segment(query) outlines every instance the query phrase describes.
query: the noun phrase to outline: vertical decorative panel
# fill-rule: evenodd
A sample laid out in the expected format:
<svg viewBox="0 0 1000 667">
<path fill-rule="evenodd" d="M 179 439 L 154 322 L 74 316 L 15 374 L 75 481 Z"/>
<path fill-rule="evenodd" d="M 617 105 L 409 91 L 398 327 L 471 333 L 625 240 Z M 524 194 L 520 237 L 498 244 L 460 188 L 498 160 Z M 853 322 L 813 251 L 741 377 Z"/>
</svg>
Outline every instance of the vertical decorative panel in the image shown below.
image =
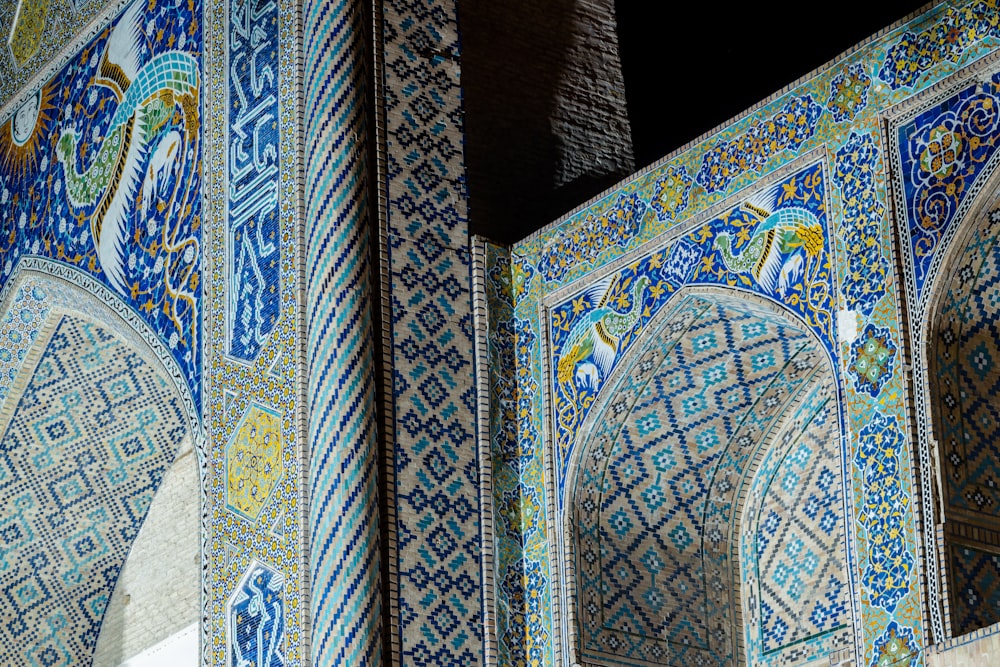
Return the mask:
<svg viewBox="0 0 1000 667">
<path fill-rule="evenodd" d="M 381 31 L 376 38 L 378 57 L 385 59 L 377 76 L 380 86 L 378 115 L 385 144 L 380 163 L 384 204 L 382 224 L 383 297 L 387 454 L 386 475 L 389 543 L 391 644 L 394 665 L 477 664 L 485 661 L 479 507 L 480 476 L 476 439 L 472 304 L 457 21 L 455 0 L 416 3 L 394 0 L 380 5 Z"/>
<path fill-rule="evenodd" d="M 229 4 L 228 93 L 228 253 L 226 266 L 228 274 L 227 332 L 229 337 L 229 355 L 245 361 L 253 361 L 260 352 L 263 342 L 275 326 L 280 313 L 280 277 L 281 244 L 279 236 L 279 160 L 278 86 L 280 74 L 278 59 L 278 0 L 235 0 Z"/>
</svg>

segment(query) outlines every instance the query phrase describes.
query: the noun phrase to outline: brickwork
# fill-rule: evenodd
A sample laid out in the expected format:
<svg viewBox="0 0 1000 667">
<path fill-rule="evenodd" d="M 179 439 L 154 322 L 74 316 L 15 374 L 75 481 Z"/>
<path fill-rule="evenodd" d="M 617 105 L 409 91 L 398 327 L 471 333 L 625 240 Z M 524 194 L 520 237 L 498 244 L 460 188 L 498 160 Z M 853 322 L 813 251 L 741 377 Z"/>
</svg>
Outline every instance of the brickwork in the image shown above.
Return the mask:
<svg viewBox="0 0 1000 667">
<path fill-rule="evenodd" d="M 472 232 L 497 236 L 498 241 L 513 242 L 620 180 L 634 169 L 633 150 L 619 52 L 614 2 L 607 0 L 537 2 L 520 0 L 502 3 L 459 3 L 459 24 L 462 35 L 462 83 L 466 115 L 466 148 Z"/>
<path fill-rule="evenodd" d="M 95 651 L 93 667 L 115 667 L 198 621 L 200 617 L 200 598 L 199 501 L 200 493 L 196 455 L 189 441 L 180 448 L 174 462 L 166 474 L 122 570 L 107 608 Z"/>
</svg>

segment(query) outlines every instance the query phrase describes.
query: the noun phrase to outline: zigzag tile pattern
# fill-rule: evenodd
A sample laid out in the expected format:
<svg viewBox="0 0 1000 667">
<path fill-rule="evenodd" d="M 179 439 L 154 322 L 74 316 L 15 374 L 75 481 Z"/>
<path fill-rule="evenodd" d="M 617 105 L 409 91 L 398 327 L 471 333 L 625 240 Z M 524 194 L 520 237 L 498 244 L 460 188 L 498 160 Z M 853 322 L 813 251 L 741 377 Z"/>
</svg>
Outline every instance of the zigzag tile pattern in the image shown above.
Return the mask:
<svg viewBox="0 0 1000 667">
<path fill-rule="evenodd" d="M 480 554 L 479 485 L 475 424 L 470 258 L 467 224 L 457 15 L 454 0 L 392 0 L 382 5 L 382 93 L 386 148 L 384 157 L 386 206 L 384 260 L 387 264 L 389 311 L 387 326 L 387 369 L 391 369 L 391 423 L 392 461 L 387 467 L 390 508 L 390 578 L 399 582 L 390 592 L 394 665 L 474 665 L 484 661 Z"/>
<path fill-rule="evenodd" d="M 0 440 L 0 506 L 5 508 L 0 518 L 0 592 L 5 610 L 0 627 L 0 662 L 7 664 L 65 666 L 85 663 L 95 648 L 103 615 L 120 570 L 162 478 L 187 431 L 185 414 L 168 384 L 143 361 L 137 353 L 106 330 L 89 322 L 65 316 L 48 324 L 37 361 L 22 370 L 31 376 L 15 405 L 8 405 L 0 419 L 9 420 Z"/>
<path fill-rule="evenodd" d="M 303 8 L 305 44 L 306 210 L 306 273 L 309 424 L 309 509 L 312 663 L 318 665 L 377 665 L 381 663 L 381 624 L 374 395 L 366 185 L 366 147 L 359 138 L 364 136 L 364 73 L 360 5 L 346 0 L 334 3 L 308 2 Z"/>
</svg>

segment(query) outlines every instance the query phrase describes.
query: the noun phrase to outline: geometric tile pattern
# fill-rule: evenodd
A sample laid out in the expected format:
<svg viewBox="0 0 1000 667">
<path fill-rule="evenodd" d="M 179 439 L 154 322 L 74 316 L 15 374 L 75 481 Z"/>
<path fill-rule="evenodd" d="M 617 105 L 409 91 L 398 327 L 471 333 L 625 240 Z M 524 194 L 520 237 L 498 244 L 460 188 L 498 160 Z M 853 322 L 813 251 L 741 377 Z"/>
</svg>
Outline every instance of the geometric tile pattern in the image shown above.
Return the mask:
<svg viewBox="0 0 1000 667">
<path fill-rule="evenodd" d="M 952 590 L 952 625 L 954 636 L 963 635 L 988 626 L 1000 620 L 1000 548 L 994 546 L 992 552 L 970 545 L 957 543 L 952 541 L 946 547 L 948 554 L 948 565 L 950 572 L 949 585 Z"/>
<path fill-rule="evenodd" d="M 944 494 L 949 515 L 996 528 L 1000 519 L 1000 408 L 995 399 L 1000 388 L 1000 245 L 1000 213 L 1000 208 L 984 215 L 975 234 L 965 248 L 956 249 L 958 261 L 931 332 L 931 373 L 942 380 L 931 385 L 935 435 L 941 448 Z"/>
<path fill-rule="evenodd" d="M 485 661 L 479 504 L 480 483 L 476 439 L 473 326 L 461 91 L 457 3 L 453 0 L 391 0 L 381 5 L 381 32 L 375 39 L 381 59 L 377 116 L 383 120 L 385 146 L 381 161 L 385 199 L 382 224 L 383 298 L 389 301 L 384 308 L 387 435 L 391 456 L 387 470 L 391 641 L 393 665 L 475 665 Z"/>
<path fill-rule="evenodd" d="M 976 191 L 973 185 L 1000 145 L 1000 74 L 996 74 L 990 83 L 973 85 L 919 115 L 898 128 L 902 172 L 908 177 L 902 180 L 905 200 L 914 274 L 915 299 L 922 294 L 935 251 L 948 230 L 966 196 Z"/>
<path fill-rule="evenodd" d="M 139 1 L 82 47 L 61 70 L 36 89 L 0 127 L 0 224 L 11 233 L 0 234 L 0 286 L 9 279 L 19 257 L 35 254 L 79 268 L 113 289 L 145 322 L 170 351 L 183 372 L 196 404 L 200 405 L 201 327 L 200 197 L 201 179 L 200 118 L 198 101 L 201 42 L 200 3 L 150 4 Z"/>
<path fill-rule="evenodd" d="M 841 476 L 842 467 L 835 402 L 831 400 L 829 378 L 813 382 L 808 394 L 774 439 L 775 446 L 766 454 L 751 485 L 741 532 L 741 592 L 745 607 L 744 616 L 748 662 L 773 665 L 800 664 L 853 645 L 848 589 L 848 570 Z"/>
<path fill-rule="evenodd" d="M 1000 528 L 1000 450 L 996 441 L 1000 433 L 1000 409 L 994 397 L 1000 388 L 1000 346 L 997 341 L 1000 310 L 1000 208 L 978 214 L 961 246 L 948 250 L 952 271 L 940 279 L 946 290 L 939 301 L 929 332 L 929 376 L 937 379 L 930 387 L 934 434 L 939 449 L 946 527 L 944 557 L 948 567 L 953 634 L 960 635 L 1000 621 L 1000 608 L 993 604 L 1000 594 L 991 564 L 998 547 L 983 537 Z M 963 533 L 955 531 L 963 525 L 969 527 Z"/>
<path fill-rule="evenodd" d="M 316 665 L 379 665 L 383 661 L 379 523 L 376 478 L 374 353 L 369 280 L 369 206 L 366 183 L 365 71 L 361 4 L 352 0 L 333 2 L 312 1 L 304 3 L 304 74 L 306 146 L 305 173 L 305 247 L 306 331 L 309 411 L 308 428 L 309 561 L 311 645 L 311 662 Z"/>
<path fill-rule="evenodd" d="M 282 667 L 286 666 L 285 628 L 284 576 L 273 569 L 254 560 L 226 604 L 227 630 L 231 640 L 227 641 L 229 653 L 227 663 L 234 666 L 251 665 L 258 667 Z"/>
<path fill-rule="evenodd" d="M 742 524 L 745 534 L 756 534 L 753 562 L 759 564 L 756 593 L 764 653 L 779 651 L 789 643 L 801 644 L 842 626 L 846 612 L 846 569 L 837 440 L 823 437 L 836 422 L 836 409 L 825 403 L 829 376 L 814 340 L 763 311 L 687 297 L 633 353 L 630 375 L 609 394 L 583 451 L 573 503 L 581 646 L 585 659 L 622 660 L 643 664 L 722 664 L 734 659 L 740 612 L 732 591 L 739 590 L 741 575 L 727 537 Z M 754 477 L 757 496 L 765 499 L 746 524 L 740 521 L 741 481 L 752 463 L 774 441 L 784 449 L 773 456 L 785 474 L 777 483 Z M 824 398 L 807 400 L 790 421 L 791 409 L 808 387 L 821 387 Z M 796 429 L 792 441 L 775 440 L 775 431 L 788 422 Z M 793 627 L 777 627 L 774 609 Z M 781 521 L 763 520 L 776 511 Z M 829 642 L 815 650 L 829 652 Z"/>
<path fill-rule="evenodd" d="M 232 357 L 252 361 L 260 353 L 262 342 L 275 326 L 280 310 L 279 274 L 281 241 L 278 235 L 279 197 L 278 58 L 278 3 L 272 0 L 232 1 L 229 8 L 228 91 L 230 101 L 227 128 L 229 139 L 228 231 L 231 256 L 227 259 L 229 302 L 227 310 L 227 329 Z"/>
<path fill-rule="evenodd" d="M 6 509 L 0 519 L 0 591 L 6 611 L 0 629 L 0 663 L 36 665 L 73 665 L 88 660 L 95 647 L 103 615 L 120 570 L 162 478 L 188 431 L 181 403 L 167 383 L 148 366 L 134 350 L 97 324 L 64 316 L 47 326 L 33 367 L 23 367 L 31 377 L 23 391 L 4 408 L 6 424 L 0 443 L 0 505 Z"/>
</svg>

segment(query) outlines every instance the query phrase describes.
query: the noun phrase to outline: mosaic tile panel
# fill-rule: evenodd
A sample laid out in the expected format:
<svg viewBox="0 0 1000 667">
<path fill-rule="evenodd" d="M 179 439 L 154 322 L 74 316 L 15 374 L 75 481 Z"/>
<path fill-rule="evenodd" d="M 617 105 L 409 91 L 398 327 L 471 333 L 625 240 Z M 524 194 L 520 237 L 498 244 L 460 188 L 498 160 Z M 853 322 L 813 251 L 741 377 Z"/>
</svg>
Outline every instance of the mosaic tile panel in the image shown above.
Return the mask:
<svg viewBox="0 0 1000 667">
<path fill-rule="evenodd" d="M 715 285 L 736 287 L 772 298 L 800 317 L 828 347 L 832 347 L 832 295 L 823 165 L 815 163 L 768 187 L 688 232 L 670 246 L 651 253 L 550 309 L 551 347 L 557 352 L 552 375 L 556 421 L 558 488 L 563 487 L 570 448 L 598 392 L 641 331 L 677 290 L 686 285 Z"/>
<path fill-rule="evenodd" d="M 282 574 L 261 563 L 253 561 L 227 603 L 226 612 L 227 624 L 234 639 L 230 645 L 231 652 L 227 663 L 233 667 L 252 665 L 256 667 L 283 667 L 287 664 L 284 649 L 285 629 L 284 578 Z"/>
<path fill-rule="evenodd" d="M 0 410 L 9 395 L 13 383 L 25 361 L 28 351 L 36 340 L 48 316 L 50 309 L 44 290 L 36 287 L 21 286 L 6 314 L 0 322 Z"/>
<path fill-rule="evenodd" d="M 260 353 L 263 342 L 273 329 L 280 314 L 280 277 L 281 244 L 279 237 L 279 143 L 278 90 L 280 71 L 278 64 L 278 2 L 274 0 L 234 0 L 229 4 L 228 60 L 228 188 L 228 234 L 231 254 L 227 259 L 229 298 L 227 320 L 231 356 L 250 362 Z"/>
<path fill-rule="evenodd" d="M 384 123 L 384 153 L 380 156 L 386 201 L 383 216 L 385 360 L 389 443 L 392 458 L 385 470 L 389 493 L 390 603 L 392 662 L 403 665 L 480 663 L 485 660 L 479 508 L 479 476 L 476 435 L 470 263 L 464 167 L 458 29 L 454 0 L 419 3 L 395 0 L 381 6 L 380 57 L 385 60 L 376 97 L 385 103 L 376 113 Z"/>
<path fill-rule="evenodd" d="M 378 665 L 382 663 L 382 603 L 379 522 L 376 485 L 375 396 L 368 229 L 371 222 L 367 198 L 364 100 L 365 96 L 361 4 L 350 2 L 309 2 L 303 7 L 305 22 L 306 183 L 306 340 L 308 353 L 309 443 L 309 581 L 312 588 L 310 610 L 312 664 Z"/>
<path fill-rule="evenodd" d="M 876 398 L 893 373 L 893 367 L 897 353 L 897 348 L 889 329 L 876 327 L 872 324 L 868 324 L 859 337 L 850 347 L 848 373 L 853 377 L 854 387 L 859 393 L 863 391 Z"/>
<path fill-rule="evenodd" d="M 7 425 L 0 442 L 0 501 L 7 510 L 0 519 L 0 588 L 8 611 L 0 628 L 0 660 L 6 664 L 74 665 L 94 651 L 103 615 L 120 570 L 160 482 L 181 440 L 188 435 L 183 408 L 169 386 L 130 348 L 106 330 L 89 322 L 65 316 L 48 324 L 45 341 L 39 339 L 37 360 L 23 370 L 31 376 L 22 393 L 3 409 Z"/>
<path fill-rule="evenodd" d="M 50 0 L 43 0 L 38 2 L 19 2 L 7 42 L 10 54 L 18 68 L 22 67 L 29 62 L 32 57 L 38 53 L 46 25 L 46 20 L 51 4 Z"/>
<path fill-rule="evenodd" d="M 910 507 L 910 500 L 903 487 L 900 475 L 900 458 L 903 451 L 903 434 L 901 422 L 894 416 L 889 416 L 876 412 L 858 435 L 858 444 L 855 454 L 855 464 L 863 473 L 861 491 L 865 500 L 857 519 L 865 533 L 870 550 L 868 560 L 864 566 L 861 575 L 870 596 L 868 602 L 891 613 L 910 590 L 915 558 L 911 550 L 907 548 L 904 518 Z"/>
<path fill-rule="evenodd" d="M 891 621 L 887 626 L 884 632 L 875 640 L 874 655 L 869 667 L 916 667 L 920 664 L 921 652 L 914 633 L 912 629 L 902 626 L 895 621 Z"/>
<path fill-rule="evenodd" d="M 792 97 L 777 114 L 761 122 L 754 122 L 745 133 L 731 140 L 718 142 L 702 159 L 701 167 L 697 173 L 696 180 L 707 192 L 717 192 L 725 189 L 733 179 L 749 170 L 759 173 L 773 156 L 785 150 L 794 152 L 815 133 L 817 123 L 824 110 L 823 106 L 815 102 L 809 95 Z"/>
<path fill-rule="evenodd" d="M 605 249 L 611 246 L 623 247 L 636 236 L 649 205 L 634 195 L 620 195 L 612 207 L 604 211 L 601 216 L 589 218 L 570 235 L 559 237 L 558 242 L 545 248 L 538 266 L 540 274 L 547 280 L 558 280 L 565 276 L 569 268 L 580 262 L 593 263 Z M 669 201 L 658 200 L 661 210 L 672 211 L 682 204 L 684 199 L 683 185 L 679 196 L 671 191 L 678 187 L 674 178 L 674 182 L 664 182 L 662 196 Z M 690 179 L 687 184 L 690 188 Z"/>
<path fill-rule="evenodd" d="M 882 170 L 876 140 L 869 134 L 851 133 L 847 141 L 836 153 L 832 177 L 833 182 L 840 190 L 842 205 L 840 234 L 843 240 L 846 256 L 843 261 L 846 265 L 842 271 L 841 289 L 847 306 L 869 316 L 885 294 L 890 275 L 890 268 L 880 240 L 885 211 L 885 206 L 880 199 L 875 176 Z"/>
<path fill-rule="evenodd" d="M 300 168 L 303 154 L 299 78 L 288 75 L 303 71 L 301 7 L 286 0 L 241 3 L 225 0 L 206 4 L 204 14 L 204 74 L 207 84 L 203 90 L 205 148 L 204 191 L 205 267 L 205 332 L 208 337 L 205 428 L 210 448 L 206 455 L 206 501 L 208 508 L 205 549 L 206 620 L 202 637 L 202 663 L 214 667 L 231 664 L 235 651 L 252 651 L 254 641 L 229 622 L 228 605 L 249 571 L 259 565 L 273 573 L 271 584 L 281 581 L 279 594 L 283 640 L 279 653 L 271 653 L 271 662 L 296 667 L 308 661 L 311 642 L 309 619 L 312 570 L 309 565 L 307 484 L 310 455 L 306 408 L 303 284 L 303 208 L 306 181 Z M 258 264 L 262 274 L 248 281 L 253 290 L 264 290 L 243 303 L 254 302 L 254 317 L 240 320 L 255 331 L 246 344 L 257 348 L 234 353 L 232 345 L 232 306 L 242 298 L 232 291 L 234 252 L 229 213 L 241 210 L 230 206 L 233 196 L 242 204 L 261 203 L 232 191 L 248 185 L 230 170 L 241 164 L 253 142 L 242 143 L 241 131 L 256 132 L 258 154 L 249 154 L 255 171 L 277 182 L 276 191 L 260 186 L 262 198 L 276 196 L 276 218 L 258 209 L 252 225 L 262 236 L 241 241 L 251 244 L 257 261 L 267 254 L 267 266 Z M 248 506 L 249 514 L 228 506 L 227 443 L 239 441 L 243 415 L 256 409 L 269 416 L 266 427 L 281 443 L 279 478 L 276 459 L 269 475 L 255 478 L 273 488 Z M 273 114 L 270 122 L 247 126 L 247 117 L 229 105 L 243 93 L 260 115 Z M 280 245 L 280 252 L 267 253 L 267 243 Z M 269 165 L 277 165 L 281 177 L 274 177 Z M 333 625 L 321 625 L 319 631 L 330 631 Z"/>
<path fill-rule="evenodd" d="M 60 71 L 34 91 L 0 127 L 0 285 L 9 279 L 20 256 L 39 255 L 78 267 L 100 280 L 129 304 L 170 349 L 186 377 L 196 403 L 200 403 L 201 342 L 200 181 L 201 166 L 199 92 L 201 34 L 200 5 L 188 2 L 177 7 L 135 2 L 112 24 L 99 31 Z"/>
<path fill-rule="evenodd" d="M 871 77 L 866 73 L 863 63 L 853 63 L 834 77 L 830 84 L 830 94 L 826 104 L 835 122 L 841 122 L 853 120 L 856 116 L 868 103 L 868 94 L 872 81 Z"/>
<path fill-rule="evenodd" d="M 882 137 L 882 112 L 896 113 L 904 99 L 911 110 L 940 101 L 941 89 L 959 90 L 961 80 L 988 82 L 1000 41 L 991 27 L 996 3 L 973 0 L 936 5 L 910 22 L 875 37 L 781 95 L 777 95 L 707 139 L 629 179 L 595 201 L 511 248 L 517 394 L 516 417 L 522 499 L 532 488 L 548 511 L 546 528 L 523 550 L 524 562 L 558 563 L 553 531 L 560 530 L 562 494 L 559 463 L 573 439 L 564 439 L 559 408 L 569 404 L 559 387 L 585 398 L 595 377 L 603 382 L 599 360 L 581 345 L 588 357 L 581 361 L 553 342 L 598 306 L 609 285 L 599 283 L 610 275 L 633 278 L 607 295 L 622 302 L 613 309 L 620 316 L 628 311 L 636 278 L 651 268 L 633 266 L 652 254 L 644 246 L 663 250 L 661 275 L 673 276 L 677 286 L 689 284 L 705 253 L 704 239 L 691 239 L 691 231 L 732 204 L 720 198 L 737 192 L 746 201 L 790 172 L 792 162 L 822 148 L 829 161 L 829 181 L 824 181 L 829 280 L 824 283 L 835 304 L 846 341 L 837 343 L 831 328 L 824 341 L 843 382 L 844 465 L 853 478 L 847 514 L 855 528 L 845 541 L 852 566 L 848 580 L 858 663 L 871 664 L 887 647 L 910 646 L 900 655 L 919 661 L 925 637 L 920 621 L 923 599 L 929 600 L 935 639 L 942 640 L 933 589 L 920 596 L 915 568 L 885 578 L 874 575 L 886 562 L 917 564 L 916 522 L 912 513 L 882 518 L 872 508 L 911 503 L 915 461 L 923 479 L 935 475 L 927 451 L 919 450 L 914 461 L 906 437 L 890 439 L 888 449 L 877 454 L 888 459 L 894 479 L 870 479 L 871 456 L 856 456 L 863 446 L 859 434 L 875 417 L 905 423 L 904 374 L 909 370 L 890 353 L 870 383 L 855 384 L 860 351 L 848 349 L 857 333 L 888 331 L 882 342 L 900 351 L 900 279 L 896 277 L 889 250 L 894 242 L 886 204 L 889 162 L 898 159 L 893 136 Z M 580 235 L 585 222 L 613 209 L 623 195 L 650 204 L 662 197 L 677 213 L 647 212 L 633 236 L 618 243 L 594 242 L 601 252 L 545 278 L 538 278 L 545 250 Z M 547 579 L 533 593 L 541 598 L 555 655 L 544 659 L 556 662 L 569 650 L 557 593 L 565 582 Z M 615 359 L 625 337 L 645 335 L 639 327 L 619 340 L 610 336 L 599 358 Z M 802 112 L 788 145 L 775 139 L 794 108 Z M 922 573 L 933 583 L 937 566 L 932 564 Z M 561 383 L 557 377 L 563 353 L 566 360 Z M 741 288 L 761 294 L 745 271 L 751 283 Z M 764 294 L 787 307 L 780 294 Z M 502 590 L 498 591 L 498 609 L 505 607 Z M 687 175 L 695 175 L 689 190 L 684 182 Z M 776 141 L 753 144 L 765 135 Z M 882 142 L 894 148 L 883 156 Z M 647 294 L 642 314 L 654 297 Z M 556 321 L 555 308 L 565 308 Z"/>
<path fill-rule="evenodd" d="M 281 439 L 280 414 L 266 407 L 252 403 L 241 417 L 236 430 L 226 446 L 226 509 L 239 513 L 253 522 L 257 521 L 264 506 L 268 503 L 284 472 L 283 460 L 284 456 Z"/>
<path fill-rule="evenodd" d="M 805 386 L 816 385 L 815 365 L 823 358 L 806 336 L 769 319 L 688 298 L 635 353 L 630 379 L 615 387 L 589 441 L 597 444 L 582 453 L 583 467 L 573 506 L 580 535 L 576 554 L 584 653 L 594 659 L 603 653 L 651 664 L 722 664 L 733 657 L 737 624 L 729 592 L 739 585 L 739 572 L 730 561 L 725 536 L 731 529 L 742 472 L 788 405 Z M 772 549 L 782 549 L 797 536 L 775 540 Z M 816 551 L 826 556 L 832 549 L 826 542 Z M 739 375 L 743 383 L 734 386 L 726 377 Z M 806 619 L 802 627 L 818 625 Z"/>
<path fill-rule="evenodd" d="M 0 58 L 0 108 L 12 100 L 16 103 L 18 95 L 24 92 L 23 86 L 34 76 L 51 72 L 65 64 L 56 58 L 67 44 L 85 42 L 104 26 L 87 26 L 109 8 L 107 4 L 93 0 L 51 0 L 40 2 L 19 2 L 15 0 L 0 5 L 0 31 L 4 44 Z M 45 7 L 43 26 L 33 19 L 27 39 L 15 39 L 22 45 L 8 44 L 15 31 L 15 17 L 19 4 L 34 10 L 33 14 Z M 109 4 L 119 8 L 125 5 L 125 0 Z M 31 46 L 37 41 L 37 46 Z"/>
<path fill-rule="evenodd" d="M 496 628 L 497 664 L 517 664 L 526 660 L 524 610 L 515 572 L 524 572 L 521 557 L 524 532 L 538 529 L 543 517 L 537 493 L 532 488 L 533 497 L 522 499 L 519 477 L 520 457 L 517 433 L 515 366 L 514 360 L 513 301 L 510 254 L 508 250 L 487 242 L 485 246 L 485 292 L 488 313 L 487 358 L 489 389 L 489 435 L 492 488 L 502 490 L 494 493 L 493 511 L 494 577 L 498 586 L 501 580 L 509 580 L 501 594 L 502 598 L 509 601 L 512 595 L 516 601 L 512 607 L 510 602 L 495 607 Z M 529 513 L 529 522 L 526 527 L 522 521 L 522 506 L 524 502 L 533 503 L 536 509 Z"/>
<path fill-rule="evenodd" d="M 898 128 L 901 168 L 906 177 L 903 186 L 914 276 L 915 299 L 919 299 L 923 292 L 934 255 L 965 199 L 974 193 L 976 179 L 987 167 L 1000 145 L 1000 74 L 996 74 L 989 83 L 972 85 Z"/>
<path fill-rule="evenodd" d="M 946 61 L 955 62 L 974 43 L 987 37 L 1000 37 L 1000 14 L 995 0 L 970 2 L 963 7 L 948 7 L 940 19 L 918 32 L 907 30 L 888 48 L 878 73 L 879 78 L 887 83 L 893 89 L 913 86 L 920 77 L 933 68 Z"/>
</svg>

